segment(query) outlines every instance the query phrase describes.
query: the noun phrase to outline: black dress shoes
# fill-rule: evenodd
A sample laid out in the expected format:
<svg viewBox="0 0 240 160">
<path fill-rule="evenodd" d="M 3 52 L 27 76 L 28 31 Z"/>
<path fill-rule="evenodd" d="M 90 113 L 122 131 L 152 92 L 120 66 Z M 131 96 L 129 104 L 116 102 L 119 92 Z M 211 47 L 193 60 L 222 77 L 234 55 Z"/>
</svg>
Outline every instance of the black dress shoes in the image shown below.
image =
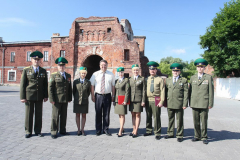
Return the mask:
<svg viewBox="0 0 240 160">
<path fill-rule="evenodd" d="M 112 136 L 112 134 L 107 130 L 105 130 L 104 133 L 108 136 Z"/>
<path fill-rule="evenodd" d="M 82 135 L 82 131 L 81 131 L 77 133 L 78 136 Z"/>
<path fill-rule="evenodd" d="M 167 135 L 163 138 L 167 139 L 170 138 L 174 138 L 174 136 L 171 136 Z"/>
<path fill-rule="evenodd" d="M 61 135 L 69 135 L 69 133 L 65 132 L 60 132 Z"/>
<path fill-rule="evenodd" d="M 57 135 L 51 135 L 52 140 L 53 139 L 56 139 L 57 137 Z"/>
<path fill-rule="evenodd" d="M 39 133 L 34 134 L 39 137 L 43 137 L 43 134 Z"/>
<path fill-rule="evenodd" d="M 135 138 L 139 136 L 136 134 L 132 134 L 132 138 Z"/>
<path fill-rule="evenodd" d="M 152 133 L 144 133 L 144 136 L 148 136 L 153 134 Z"/>
<path fill-rule="evenodd" d="M 86 136 L 85 132 L 82 132 L 82 135 L 85 136 Z"/>
<path fill-rule="evenodd" d="M 101 135 L 101 131 L 97 131 L 96 134 L 96 136 L 100 136 Z"/>
<path fill-rule="evenodd" d="M 203 140 L 203 144 L 208 144 L 208 140 Z"/>
<path fill-rule="evenodd" d="M 31 136 L 31 134 L 27 134 L 26 133 L 25 138 L 30 138 Z"/>
<path fill-rule="evenodd" d="M 133 133 L 130 133 L 129 136 L 133 136 Z"/>
<path fill-rule="evenodd" d="M 161 136 L 155 136 L 156 141 L 157 140 L 160 140 L 161 138 Z"/>
<path fill-rule="evenodd" d="M 193 142 L 194 142 L 201 140 L 197 138 L 193 138 L 192 141 Z"/>
<path fill-rule="evenodd" d="M 183 138 L 177 138 L 178 143 L 179 142 L 182 142 L 183 140 Z"/>
<path fill-rule="evenodd" d="M 123 137 L 123 135 L 121 135 L 117 134 L 118 137 Z"/>
</svg>

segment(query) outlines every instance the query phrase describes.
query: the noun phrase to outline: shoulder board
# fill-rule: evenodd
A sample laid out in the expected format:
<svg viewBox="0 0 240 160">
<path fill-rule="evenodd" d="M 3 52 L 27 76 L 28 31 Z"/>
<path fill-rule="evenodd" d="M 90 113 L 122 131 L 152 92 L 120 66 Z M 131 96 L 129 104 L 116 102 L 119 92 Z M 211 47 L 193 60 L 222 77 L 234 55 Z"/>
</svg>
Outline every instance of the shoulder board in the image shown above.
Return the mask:
<svg viewBox="0 0 240 160">
<path fill-rule="evenodd" d="M 31 67 L 32 66 L 28 66 L 28 67 L 23 68 L 26 69 L 27 69 Z"/>
<path fill-rule="evenodd" d="M 51 74 L 56 74 L 58 72 L 55 72 Z"/>
</svg>

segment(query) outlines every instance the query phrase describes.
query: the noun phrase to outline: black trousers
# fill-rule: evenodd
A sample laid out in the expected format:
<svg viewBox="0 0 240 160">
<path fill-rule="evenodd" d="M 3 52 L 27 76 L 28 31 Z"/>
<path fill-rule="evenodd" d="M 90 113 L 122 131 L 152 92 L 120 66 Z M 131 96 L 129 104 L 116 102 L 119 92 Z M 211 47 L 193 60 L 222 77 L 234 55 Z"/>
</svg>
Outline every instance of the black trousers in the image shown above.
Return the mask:
<svg viewBox="0 0 240 160">
<path fill-rule="evenodd" d="M 96 123 L 96 131 L 108 130 L 109 129 L 110 119 L 111 100 L 111 93 L 103 95 L 95 93 L 95 103 L 96 119 L 95 117 Z"/>
</svg>

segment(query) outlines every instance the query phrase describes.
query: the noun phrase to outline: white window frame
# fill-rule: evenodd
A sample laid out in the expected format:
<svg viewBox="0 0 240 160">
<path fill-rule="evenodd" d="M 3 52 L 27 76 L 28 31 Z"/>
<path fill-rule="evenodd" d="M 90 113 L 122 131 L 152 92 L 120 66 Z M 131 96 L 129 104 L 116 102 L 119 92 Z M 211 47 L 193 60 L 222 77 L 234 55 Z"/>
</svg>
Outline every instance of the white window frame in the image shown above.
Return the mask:
<svg viewBox="0 0 240 160">
<path fill-rule="evenodd" d="M 49 82 L 50 76 L 50 71 L 47 71 L 48 80 Z"/>
<path fill-rule="evenodd" d="M 65 50 L 60 50 L 60 57 L 64 57 L 65 59 L 66 54 Z M 65 56 L 62 56 L 62 52 L 63 54 Z"/>
<path fill-rule="evenodd" d="M 48 61 L 48 54 L 49 52 L 48 51 L 44 51 L 44 57 L 43 61 L 46 62 Z"/>
<path fill-rule="evenodd" d="M 16 74 L 16 70 L 11 70 L 13 69 L 9 70 L 8 71 L 8 81 L 16 81 Z M 11 72 L 14 72 L 15 74 L 15 79 L 13 80 L 11 80 L 9 79 L 10 77 L 9 73 Z"/>
<path fill-rule="evenodd" d="M 12 52 L 10 54 L 10 62 L 15 62 L 15 53 L 16 52 Z M 13 59 L 12 55 L 14 53 L 14 57 Z"/>
<path fill-rule="evenodd" d="M 31 51 L 27 51 L 27 60 L 26 58 L 27 62 L 31 61 L 31 56 L 30 58 Z"/>
</svg>

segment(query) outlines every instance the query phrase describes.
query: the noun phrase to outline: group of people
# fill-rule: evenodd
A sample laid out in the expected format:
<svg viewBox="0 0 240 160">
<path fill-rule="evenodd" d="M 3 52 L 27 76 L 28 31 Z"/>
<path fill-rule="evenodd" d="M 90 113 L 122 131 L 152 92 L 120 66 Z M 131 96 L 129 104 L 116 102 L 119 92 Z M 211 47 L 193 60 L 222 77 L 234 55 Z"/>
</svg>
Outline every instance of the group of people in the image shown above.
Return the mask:
<svg viewBox="0 0 240 160">
<path fill-rule="evenodd" d="M 111 136 L 109 130 L 111 105 L 113 104 L 115 114 L 119 115 L 120 128 L 117 136 L 122 138 L 124 131 L 125 116 L 127 113 L 127 105 L 129 105 L 129 110 L 132 115 L 132 119 L 133 131 L 128 135 L 134 138 L 138 137 L 138 131 L 141 120 L 141 113 L 145 106 L 146 114 L 146 132 L 143 136 L 149 136 L 154 132 L 156 141 L 161 138 L 161 107 L 167 107 L 169 120 L 167 132 L 165 139 L 174 138 L 175 115 L 176 115 L 177 127 L 176 135 L 178 143 L 183 141 L 184 127 L 183 123 L 184 111 L 189 105 L 192 109 L 194 126 L 194 134 L 193 142 L 202 140 L 204 144 L 208 144 L 207 135 L 207 129 L 208 111 L 213 107 L 214 95 L 213 78 L 209 75 L 204 73 L 205 68 L 208 64 L 207 60 L 199 58 L 194 63 L 197 68 L 198 73 L 192 76 L 189 83 L 186 78 L 180 76 L 183 66 L 178 63 L 171 64 L 172 76 L 164 81 L 161 77 L 157 76 L 157 68 L 159 64 L 153 61 L 148 62 L 150 76 L 146 78 L 139 75 L 139 64 L 132 65 L 132 76 L 128 78 L 124 77 L 124 67 L 117 68 L 118 78 L 116 81 L 114 74 L 107 70 L 108 64 L 106 60 L 100 60 L 100 70 L 95 72 L 89 80 L 85 78 L 87 74 L 87 68 L 83 66 L 79 68 L 80 78 L 74 80 L 72 87 L 71 80 L 71 75 L 65 72 L 65 66 L 68 62 L 65 58 L 61 57 L 57 58 L 55 62 L 58 66 L 58 72 L 52 73 L 48 83 L 46 70 L 39 66 L 40 60 L 43 56 L 42 52 L 36 51 L 30 54 L 32 66 L 24 68 L 21 79 L 20 88 L 20 96 L 21 102 L 25 103 L 25 137 L 28 138 L 32 136 L 33 114 L 35 109 L 35 118 L 34 131 L 36 135 L 42 137 L 41 129 L 42 127 L 42 103 L 47 101 L 49 96 L 49 100 L 52 105 L 51 138 L 56 139 L 58 132 L 63 135 L 68 135 L 66 128 L 67 111 L 68 103 L 72 101 L 72 94 L 74 98 L 73 107 L 73 112 L 76 113 L 76 122 L 78 130 L 77 135 L 81 135 L 85 136 L 84 128 L 89 107 L 89 101 L 88 99 L 91 93 L 91 98 L 95 105 L 96 116 L 95 120 L 96 134 L 98 136 L 104 134 Z M 154 130 L 153 132 L 152 116 L 154 120 Z"/>
</svg>

